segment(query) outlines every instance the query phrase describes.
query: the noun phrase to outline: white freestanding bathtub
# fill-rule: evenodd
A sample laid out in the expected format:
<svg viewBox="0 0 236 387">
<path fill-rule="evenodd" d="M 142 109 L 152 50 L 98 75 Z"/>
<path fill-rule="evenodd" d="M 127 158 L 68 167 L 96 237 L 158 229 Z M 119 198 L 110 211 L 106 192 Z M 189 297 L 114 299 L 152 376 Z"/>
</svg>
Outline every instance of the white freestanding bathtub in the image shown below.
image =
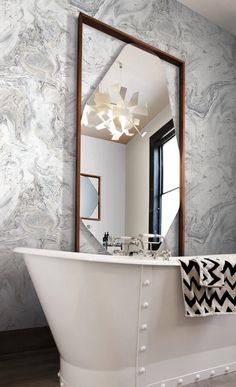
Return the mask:
<svg viewBox="0 0 236 387">
<path fill-rule="evenodd" d="M 236 370 L 236 315 L 190 318 L 185 317 L 180 278 L 180 269 L 176 258 L 172 258 L 170 262 L 149 260 L 141 257 L 119 257 L 21 248 L 17 248 L 14 252 L 23 254 L 27 266 L 54 337 L 61 357 L 60 382 L 63 387 L 170 387 L 183 385 Z M 230 256 L 236 259 L 236 255 Z"/>
</svg>

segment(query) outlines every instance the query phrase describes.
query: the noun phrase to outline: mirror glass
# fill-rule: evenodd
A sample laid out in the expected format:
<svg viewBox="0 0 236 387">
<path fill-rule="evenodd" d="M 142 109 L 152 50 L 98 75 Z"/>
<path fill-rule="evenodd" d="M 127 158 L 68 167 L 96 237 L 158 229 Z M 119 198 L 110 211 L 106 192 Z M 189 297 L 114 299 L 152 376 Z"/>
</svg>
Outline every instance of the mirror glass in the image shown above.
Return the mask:
<svg viewBox="0 0 236 387">
<path fill-rule="evenodd" d="M 150 233 L 166 235 L 179 209 L 179 152 L 174 123 L 170 105 L 165 71 L 161 60 L 156 56 L 132 45 L 128 44 L 121 51 L 105 75 L 84 106 L 81 129 L 81 176 L 95 176 L 99 178 L 99 216 L 93 216 L 91 212 L 92 219 L 83 219 L 84 223 L 101 244 L 105 233 L 114 237 L 127 236 L 136 236 Z M 80 192 L 81 203 L 88 208 L 94 208 L 94 203 L 88 202 L 96 197 L 94 188 L 91 184 L 90 190 L 87 188 Z"/>
</svg>

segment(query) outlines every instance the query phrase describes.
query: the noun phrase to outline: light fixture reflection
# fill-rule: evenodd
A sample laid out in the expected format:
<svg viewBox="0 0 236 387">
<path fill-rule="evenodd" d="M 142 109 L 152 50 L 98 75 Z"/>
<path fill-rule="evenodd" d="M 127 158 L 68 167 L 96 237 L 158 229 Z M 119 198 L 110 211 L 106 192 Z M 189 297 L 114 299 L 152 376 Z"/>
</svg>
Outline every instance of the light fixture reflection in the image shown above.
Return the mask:
<svg viewBox="0 0 236 387">
<path fill-rule="evenodd" d="M 95 127 L 96 130 L 108 130 L 111 134 L 113 140 L 117 142 L 124 133 L 127 136 L 132 136 L 135 134 L 130 131 L 134 129 L 139 133 L 141 137 L 145 136 L 146 132 L 141 133 L 138 127 L 140 123 L 140 116 L 148 116 L 148 111 L 147 106 L 139 105 L 139 92 L 134 92 L 131 97 L 128 103 L 125 102 L 127 92 L 127 88 L 119 85 L 118 83 L 111 86 L 110 90 L 103 91 L 100 85 L 91 99 L 89 100 L 84 109 L 82 119 L 82 125 L 89 127 Z"/>
</svg>

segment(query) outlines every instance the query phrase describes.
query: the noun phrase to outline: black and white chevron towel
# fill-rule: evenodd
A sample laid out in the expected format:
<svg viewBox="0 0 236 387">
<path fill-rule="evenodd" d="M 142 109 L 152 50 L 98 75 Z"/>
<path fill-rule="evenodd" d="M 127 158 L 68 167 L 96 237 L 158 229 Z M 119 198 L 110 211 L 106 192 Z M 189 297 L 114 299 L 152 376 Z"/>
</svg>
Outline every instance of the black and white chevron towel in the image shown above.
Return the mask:
<svg viewBox="0 0 236 387">
<path fill-rule="evenodd" d="M 179 260 L 181 269 L 182 285 L 185 309 L 185 315 L 188 317 L 208 316 L 218 314 L 236 314 L 236 262 L 230 259 L 228 260 L 219 260 L 207 258 L 202 259 L 198 258 L 190 259 L 181 258 Z"/>
<path fill-rule="evenodd" d="M 195 257 L 195 259 L 199 266 L 200 274 L 199 283 L 201 286 L 214 287 L 222 287 L 224 284 L 224 276 L 223 269 L 224 261 L 217 259 L 206 258 L 196 259 Z"/>
</svg>

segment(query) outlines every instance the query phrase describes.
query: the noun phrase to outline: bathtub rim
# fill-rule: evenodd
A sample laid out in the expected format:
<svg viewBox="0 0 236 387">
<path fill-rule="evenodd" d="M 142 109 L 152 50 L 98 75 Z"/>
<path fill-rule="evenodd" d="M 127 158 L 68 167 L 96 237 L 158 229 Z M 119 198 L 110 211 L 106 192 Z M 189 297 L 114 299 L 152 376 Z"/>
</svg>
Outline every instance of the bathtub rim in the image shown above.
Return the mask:
<svg viewBox="0 0 236 387">
<path fill-rule="evenodd" d="M 125 264 L 129 265 L 154 266 L 180 266 L 179 259 L 204 258 L 208 257 L 215 258 L 233 258 L 236 262 L 236 254 L 216 254 L 212 255 L 210 254 L 202 255 L 171 257 L 169 261 L 161 260 L 157 260 L 143 257 L 138 255 L 134 257 L 124 256 L 104 255 L 100 254 L 75 252 L 55 250 L 42 249 L 23 247 L 16 247 L 13 251 L 18 254 L 37 256 L 41 256 L 46 258 L 67 259 L 75 261 L 82 261 L 104 263 Z"/>
</svg>

